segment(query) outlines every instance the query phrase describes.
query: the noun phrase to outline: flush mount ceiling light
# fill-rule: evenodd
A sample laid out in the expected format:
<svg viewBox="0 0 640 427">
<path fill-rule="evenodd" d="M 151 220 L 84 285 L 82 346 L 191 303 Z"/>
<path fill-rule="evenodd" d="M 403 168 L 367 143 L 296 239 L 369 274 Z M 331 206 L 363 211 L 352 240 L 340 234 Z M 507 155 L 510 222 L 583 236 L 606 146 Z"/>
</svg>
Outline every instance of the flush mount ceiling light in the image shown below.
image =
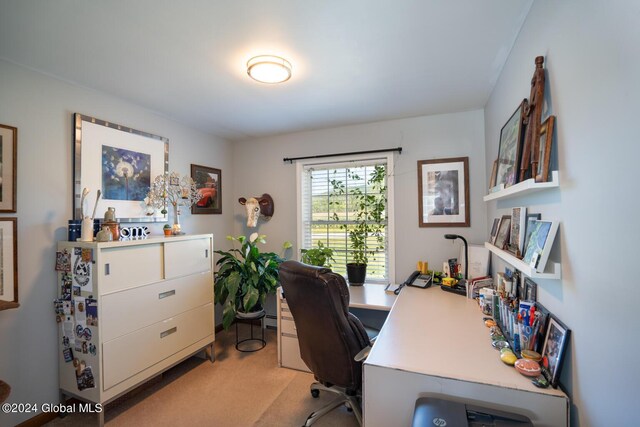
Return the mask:
<svg viewBox="0 0 640 427">
<path fill-rule="evenodd" d="M 291 64 L 283 58 L 276 56 L 270 56 L 264 55 L 251 58 L 247 63 L 247 72 L 250 77 L 258 82 L 272 84 L 284 82 L 290 79 L 291 75 Z"/>
</svg>

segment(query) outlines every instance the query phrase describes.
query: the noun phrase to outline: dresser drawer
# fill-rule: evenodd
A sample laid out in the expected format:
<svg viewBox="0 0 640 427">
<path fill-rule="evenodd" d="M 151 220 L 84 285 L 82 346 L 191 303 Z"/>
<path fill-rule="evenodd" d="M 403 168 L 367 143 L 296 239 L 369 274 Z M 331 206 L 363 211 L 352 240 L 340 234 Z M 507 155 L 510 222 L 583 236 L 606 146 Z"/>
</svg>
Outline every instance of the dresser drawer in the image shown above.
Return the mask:
<svg viewBox="0 0 640 427">
<path fill-rule="evenodd" d="M 163 277 L 163 247 L 160 243 L 144 245 L 106 248 L 101 250 L 98 269 L 100 293 L 101 295 L 106 293 L 152 283 L 160 281 Z"/>
<path fill-rule="evenodd" d="M 203 306 L 178 315 L 116 339 L 103 343 L 103 389 L 108 390 L 110 388 L 192 344 L 214 333 L 213 318 L 213 303 Z"/>
<path fill-rule="evenodd" d="M 165 250 L 164 254 L 165 264 L 165 277 L 169 279 L 196 272 L 209 271 L 212 269 L 211 239 L 203 239 L 178 241 L 165 243 Z"/>
<path fill-rule="evenodd" d="M 309 372 L 309 370 L 306 365 L 301 359 L 300 354 L 298 339 L 293 337 L 283 336 L 281 338 L 281 359 L 283 367 L 291 368 Z"/>
<path fill-rule="evenodd" d="M 101 331 L 105 342 L 113 339 L 210 302 L 213 300 L 213 282 L 211 272 L 204 272 L 182 277 L 109 294 L 102 297 L 102 311 L 100 315 Z"/>
<path fill-rule="evenodd" d="M 281 333 L 289 334 L 298 336 L 297 335 L 297 330 L 293 319 L 294 318 L 285 316 L 285 312 L 281 317 Z"/>
</svg>

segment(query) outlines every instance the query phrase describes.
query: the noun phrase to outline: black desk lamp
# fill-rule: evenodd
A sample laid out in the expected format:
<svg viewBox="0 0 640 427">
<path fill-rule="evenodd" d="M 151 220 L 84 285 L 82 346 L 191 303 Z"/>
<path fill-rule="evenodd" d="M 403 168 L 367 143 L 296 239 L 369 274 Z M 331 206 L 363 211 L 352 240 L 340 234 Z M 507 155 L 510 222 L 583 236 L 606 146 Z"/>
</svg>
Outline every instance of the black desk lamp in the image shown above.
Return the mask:
<svg viewBox="0 0 640 427">
<path fill-rule="evenodd" d="M 467 280 L 468 278 L 468 246 L 467 242 L 465 238 L 459 235 L 453 234 L 446 234 L 443 236 L 447 239 L 454 240 L 458 238 L 462 240 L 464 244 L 465 256 L 465 266 L 464 279 Z"/>
</svg>

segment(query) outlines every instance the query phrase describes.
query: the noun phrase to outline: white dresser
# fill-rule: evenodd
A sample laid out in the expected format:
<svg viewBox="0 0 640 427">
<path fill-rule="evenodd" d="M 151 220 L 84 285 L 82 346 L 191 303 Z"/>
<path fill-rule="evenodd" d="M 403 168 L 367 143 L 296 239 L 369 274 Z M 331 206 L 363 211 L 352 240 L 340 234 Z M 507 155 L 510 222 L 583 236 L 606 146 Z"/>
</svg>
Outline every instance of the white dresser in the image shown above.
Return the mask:
<svg viewBox="0 0 640 427">
<path fill-rule="evenodd" d="M 70 263 L 71 272 L 58 271 L 58 312 L 62 311 L 59 334 L 59 381 L 62 396 L 74 396 L 86 401 L 104 404 L 187 358 L 204 349 L 212 362 L 214 337 L 213 270 L 213 235 L 207 234 L 152 238 L 132 241 L 95 243 L 83 242 L 59 242 L 57 258 Z M 74 308 L 73 315 L 69 313 L 69 297 Z M 56 265 L 58 270 L 69 269 Z"/>
</svg>

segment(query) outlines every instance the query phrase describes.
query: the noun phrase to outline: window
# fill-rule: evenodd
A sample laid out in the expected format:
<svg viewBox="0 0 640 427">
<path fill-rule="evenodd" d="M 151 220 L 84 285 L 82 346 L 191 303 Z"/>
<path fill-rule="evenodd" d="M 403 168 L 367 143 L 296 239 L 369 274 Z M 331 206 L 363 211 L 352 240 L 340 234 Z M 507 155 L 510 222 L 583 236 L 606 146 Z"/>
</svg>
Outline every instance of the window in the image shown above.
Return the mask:
<svg viewBox="0 0 640 427">
<path fill-rule="evenodd" d="M 366 254 L 367 258 L 367 282 L 380 282 L 388 283 L 393 276 L 393 223 L 392 219 L 393 193 L 392 154 L 382 156 L 341 158 L 336 161 L 321 162 L 317 161 L 303 162 L 297 164 L 299 209 L 298 220 L 298 248 L 316 248 L 318 240 L 335 252 L 331 270 L 346 276 L 346 264 L 354 261 L 354 256 L 348 232 L 356 227 L 358 204 L 362 197 L 379 201 L 386 197 L 385 209 L 379 212 L 383 219 L 383 227 L 376 232 L 369 232 L 366 237 L 369 250 Z M 364 221 L 373 222 L 370 214 Z M 376 177 L 382 177 L 381 183 Z"/>
</svg>

